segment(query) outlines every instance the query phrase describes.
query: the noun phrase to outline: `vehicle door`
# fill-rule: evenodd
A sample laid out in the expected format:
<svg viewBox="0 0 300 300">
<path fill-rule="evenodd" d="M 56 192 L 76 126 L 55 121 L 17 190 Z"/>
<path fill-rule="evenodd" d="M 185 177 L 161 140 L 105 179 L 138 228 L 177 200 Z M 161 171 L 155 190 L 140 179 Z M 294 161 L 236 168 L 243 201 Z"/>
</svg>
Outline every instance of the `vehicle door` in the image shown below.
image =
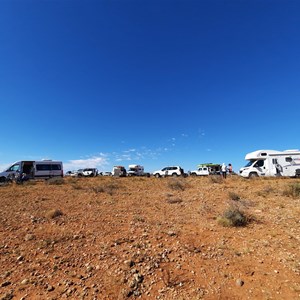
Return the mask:
<svg viewBox="0 0 300 300">
<path fill-rule="evenodd" d="M 267 161 L 263 160 L 257 160 L 255 164 L 253 166 L 256 170 L 259 176 L 265 176 L 266 172 L 265 162 Z"/>
</svg>

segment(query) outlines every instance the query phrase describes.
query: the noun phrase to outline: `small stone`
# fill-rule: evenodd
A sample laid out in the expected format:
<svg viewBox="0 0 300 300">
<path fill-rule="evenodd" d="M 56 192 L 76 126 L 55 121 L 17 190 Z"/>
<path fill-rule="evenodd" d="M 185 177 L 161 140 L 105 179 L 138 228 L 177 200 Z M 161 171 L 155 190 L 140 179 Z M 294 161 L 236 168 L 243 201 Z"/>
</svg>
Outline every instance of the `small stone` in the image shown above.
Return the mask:
<svg viewBox="0 0 300 300">
<path fill-rule="evenodd" d="M 241 279 L 237 279 L 236 281 L 236 285 L 239 286 L 243 286 L 244 285 L 244 281 Z"/>
<path fill-rule="evenodd" d="M 21 283 L 23 285 L 25 285 L 29 283 L 29 279 L 26 278 L 22 280 Z"/>
<path fill-rule="evenodd" d="M 25 241 L 28 241 L 35 240 L 35 236 L 32 234 L 26 234 L 25 239 L 24 237 Z"/>
<path fill-rule="evenodd" d="M 54 287 L 50 285 L 47 286 L 47 291 L 50 292 L 54 290 Z"/>
<path fill-rule="evenodd" d="M 17 256 L 17 261 L 23 261 L 24 259 L 24 258 L 21 254 L 18 258 Z"/>
</svg>

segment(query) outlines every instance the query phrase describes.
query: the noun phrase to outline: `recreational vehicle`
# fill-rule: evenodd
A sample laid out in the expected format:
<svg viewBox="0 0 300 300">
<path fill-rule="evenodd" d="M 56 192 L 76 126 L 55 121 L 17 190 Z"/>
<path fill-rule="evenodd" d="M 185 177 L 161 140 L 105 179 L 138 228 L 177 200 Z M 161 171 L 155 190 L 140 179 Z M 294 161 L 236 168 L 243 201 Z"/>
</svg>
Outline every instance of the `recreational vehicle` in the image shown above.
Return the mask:
<svg viewBox="0 0 300 300">
<path fill-rule="evenodd" d="M 44 160 L 40 161 L 20 161 L 16 162 L 4 171 L 0 173 L 0 182 L 4 182 L 7 178 L 15 176 L 18 174 L 25 174 L 26 178 L 30 179 L 43 178 L 59 177 L 63 177 L 63 165 L 61 161 Z"/>
<path fill-rule="evenodd" d="M 249 161 L 246 166 L 240 169 L 240 176 L 248 178 L 262 176 L 281 176 L 296 177 L 300 176 L 300 150 L 287 150 L 283 151 L 267 150 L 257 150 L 246 155 L 245 159 Z"/>
</svg>

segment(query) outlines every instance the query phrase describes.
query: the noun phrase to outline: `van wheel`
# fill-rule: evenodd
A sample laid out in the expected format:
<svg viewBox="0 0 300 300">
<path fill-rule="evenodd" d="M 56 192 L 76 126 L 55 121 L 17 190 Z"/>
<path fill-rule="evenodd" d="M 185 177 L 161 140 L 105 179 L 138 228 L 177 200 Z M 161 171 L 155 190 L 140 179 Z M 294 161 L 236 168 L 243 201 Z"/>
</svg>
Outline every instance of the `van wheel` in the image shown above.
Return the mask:
<svg viewBox="0 0 300 300">
<path fill-rule="evenodd" d="M 177 177 L 179 175 L 177 173 L 173 173 L 172 175 L 173 177 Z"/>
<path fill-rule="evenodd" d="M 193 177 L 196 177 L 197 176 L 196 173 L 191 173 L 192 178 Z"/>
<path fill-rule="evenodd" d="M 159 174 L 155 174 L 156 179 L 157 178 L 160 178 L 160 175 Z"/>
<path fill-rule="evenodd" d="M 258 177 L 258 174 L 256 172 L 252 172 L 249 174 L 249 178 L 254 178 Z"/>
</svg>

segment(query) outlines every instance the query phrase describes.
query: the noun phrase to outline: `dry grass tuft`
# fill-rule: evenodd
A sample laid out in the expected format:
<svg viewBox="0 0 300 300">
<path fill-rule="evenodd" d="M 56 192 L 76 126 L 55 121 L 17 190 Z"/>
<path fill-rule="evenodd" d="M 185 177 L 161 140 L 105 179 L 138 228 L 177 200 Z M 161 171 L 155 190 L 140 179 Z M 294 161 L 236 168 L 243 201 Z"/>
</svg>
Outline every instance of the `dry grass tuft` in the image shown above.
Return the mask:
<svg viewBox="0 0 300 300">
<path fill-rule="evenodd" d="M 57 209 L 53 209 L 46 212 L 46 217 L 50 219 L 53 219 L 59 217 L 63 215 L 63 212 L 61 210 Z"/>
<path fill-rule="evenodd" d="M 296 198 L 300 197 L 300 184 L 298 181 L 297 183 L 293 183 L 288 186 L 283 192 L 283 195 L 286 196 L 294 198 Z"/>
<path fill-rule="evenodd" d="M 238 208 L 234 207 L 230 207 L 224 212 L 222 216 L 218 217 L 217 220 L 219 224 L 225 227 L 240 227 L 245 226 L 249 223 L 249 219 L 245 214 L 245 213 Z"/>
<path fill-rule="evenodd" d="M 239 201 L 241 199 L 239 195 L 237 193 L 230 191 L 228 194 L 230 200 L 237 201 Z"/>
<path fill-rule="evenodd" d="M 168 187 L 173 190 L 179 190 L 184 191 L 186 187 L 186 184 L 179 180 L 175 179 L 171 180 L 168 183 Z"/>
<path fill-rule="evenodd" d="M 60 177 L 55 177 L 51 178 L 50 177 L 47 181 L 46 179 L 46 183 L 49 185 L 60 185 L 64 184 L 64 179 Z"/>
<path fill-rule="evenodd" d="M 223 177 L 220 175 L 213 175 L 209 176 L 211 182 L 216 184 L 220 184 L 223 183 Z"/>
</svg>

